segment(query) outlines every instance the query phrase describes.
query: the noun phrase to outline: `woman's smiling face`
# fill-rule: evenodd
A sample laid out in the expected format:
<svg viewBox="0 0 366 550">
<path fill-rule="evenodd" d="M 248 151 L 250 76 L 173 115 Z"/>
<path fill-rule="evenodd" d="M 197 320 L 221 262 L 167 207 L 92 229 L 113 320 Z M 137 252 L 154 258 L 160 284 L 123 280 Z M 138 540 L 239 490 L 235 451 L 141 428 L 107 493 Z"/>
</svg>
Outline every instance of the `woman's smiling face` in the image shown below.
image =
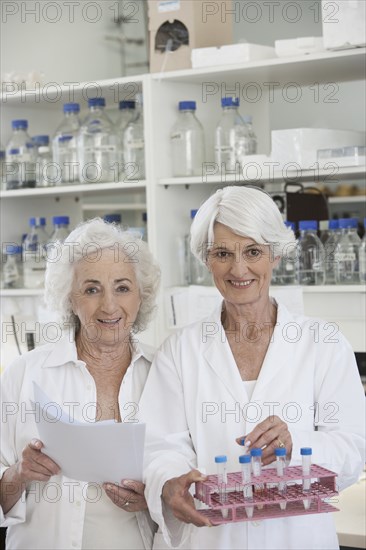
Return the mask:
<svg viewBox="0 0 366 550">
<path fill-rule="evenodd" d="M 107 248 L 100 250 L 100 258 L 94 258 L 87 256 L 75 264 L 71 298 L 73 312 L 79 319 L 83 333 L 96 344 L 111 344 L 121 342 L 121 338 L 128 336 L 137 316 L 141 302 L 139 288 L 133 265 L 125 255 L 115 253 L 116 251 Z"/>
<path fill-rule="evenodd" d="M 271 279 L 273 268 L 279 263 L 279 258 L 273 258 L 271 246 L 256 243 L 253 239 L 236 235 L 229 227 L 217 222 L 214 227 L 214 242 L 208 253 L 207 264 L 211 272 L 216 286 L 226 301 L 237 305 L 254 304 L 262 297 L 268 298 Z"/>
</svg>

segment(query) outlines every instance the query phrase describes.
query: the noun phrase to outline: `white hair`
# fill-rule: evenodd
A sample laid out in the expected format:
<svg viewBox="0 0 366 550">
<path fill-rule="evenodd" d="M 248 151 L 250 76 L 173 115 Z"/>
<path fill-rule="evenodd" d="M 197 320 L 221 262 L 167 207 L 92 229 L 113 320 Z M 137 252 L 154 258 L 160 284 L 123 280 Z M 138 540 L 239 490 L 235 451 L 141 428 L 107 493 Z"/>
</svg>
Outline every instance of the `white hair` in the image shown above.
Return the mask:
<svg viewBox="0 0 366 550">
<path fill-rule="evenodd" d="M 141 303 L 139 311 L 133 327 L 134 333 L 145 329 L 154 312 L 157 293 L 160 281 L 160 268 L 150 252 L 146 243 L 135 233 L 125 231 L 115 223 L 108 223 L 99 218 L 95 218 L 79 224 L 63 243 L 57 242 L 47 252 L 47 264 L 45 280 L 45 300 L 49 308 L 61 314 L 63 321 L 77 326 L 78 320 L 72 310 L 71 303 L 71 292 L 74 274 L 74 264 L 90 254 L 98 254 L 102 249 L 109 248 L 116 251 L 117 262 L 119 253 L 123 252 L 123 258 L 128 257 L 131 265 L 134 269 L 140 292 Z"/>
<path fill-rule="evenodd" d="M 202 204 L 193 220 L 190 233 L 191 237 L 191 249 L 193 254 L 205 264 L 208 252 L 214 241 L 214 226 L 217 221 L 226 226 L 237 235 L 250 238 L 259 244 L 271 244 L 273 256 L 283 256 L 286 245 L 295 245 L 296 240 L 293 231 L 285 226 L 280 211 L 270 196 L 259 188 L 240 186 L 230 186 L 218 190 Z"/>
</svg>

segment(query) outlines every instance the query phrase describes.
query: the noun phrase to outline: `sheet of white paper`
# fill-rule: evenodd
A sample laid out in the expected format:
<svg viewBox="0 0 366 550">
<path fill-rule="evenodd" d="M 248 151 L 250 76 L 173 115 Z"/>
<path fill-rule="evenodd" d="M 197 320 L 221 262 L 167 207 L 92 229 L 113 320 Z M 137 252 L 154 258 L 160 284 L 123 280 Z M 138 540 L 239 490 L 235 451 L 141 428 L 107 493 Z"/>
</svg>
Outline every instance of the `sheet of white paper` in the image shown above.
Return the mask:
<svg viewBox="0 0 366 550">
<path fill-rule="evenodd" d="M 108 481 L 118 483 L 125 479 L 142 481 L 143 458 L 145 429 L 145 423 L 119 423 L 112 420 L 89 423 L 82 423 L 70 418 L 68 414 L 63 411 L 60 406 L 51 401 L 39 386 L 33 381 L 34 391 L 34 400 L 36 407 L 40 407 L 40 413 L 37 417 L 37 426 L 39 434 L 39 438 L 44 444 L 42 451 L 55 461 L 60 467 L 64 476 L 81 481 L 104 483 Z"/>
</svg>

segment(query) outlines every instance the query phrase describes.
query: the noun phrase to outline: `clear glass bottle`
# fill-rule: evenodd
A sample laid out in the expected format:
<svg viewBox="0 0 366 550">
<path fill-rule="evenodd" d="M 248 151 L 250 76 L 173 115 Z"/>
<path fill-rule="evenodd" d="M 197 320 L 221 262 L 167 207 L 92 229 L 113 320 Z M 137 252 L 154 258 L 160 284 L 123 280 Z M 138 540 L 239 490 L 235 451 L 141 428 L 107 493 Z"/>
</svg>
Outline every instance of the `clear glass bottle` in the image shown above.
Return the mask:
<svg viewBox="0 0 366 550">
<path fill-rule="evenodd" d="M 24 288 L 42 288 L 44 285 L 44 279 L 46 267 L 46 258 L 47 254 L 46 250 L 49 237 L 45 231 L 46 221 L 45 217 L 31 217 L 29 223 L 31 230 L 27 235 L 24 241 L 23 248 L 23 268 Z"/>
<path fill-rule="evenodd" d="M 257 154 L 257 137 L 254 131 L 253 126 L 253 119 L 251 115 L 244 115 L 243 118 L 244 122 L 246 125 L 248 129 L 249 139 L 249 144 L 248 153 L 249 155 L 253 155 Z"/>
<path fill-rule="evenodd" d="M 52 154 L 49 145 L 49 135 L 40 135 L 38 136 L 34 136 L 32 139 L 36 147 L 37 154 L 36 155 L 36 187 L 47 187 L 54 186 L 56 182 L 57 174 L 55 170 L 55 164 L 53 163 Z"/>
<path fill-rule="evenodd" d="M 81 183 L 117 182 L 119 178 L 119 170 L 118 155 L 119 143 L 113 123 L 109 118 L 104 111 L 105 105 L 105 98 L 93 98 L 88 100 L 89 113 L 82 123 L 80 129 L 77 140 L 78 148 L 78 155 L 80 164 L 79 169 L 79 178 Z"/>
<path fill-rule="evenodd" d="M 80 107 L 79 103 L 65 103 L 63 107 L 64 118 L 60 125 L 56 129 L 52 142 L 52 146 L 53 160 L 57 169 L 56 185 L 68 184 L 74 184 L 79 182 L 79 164 L 77 152 L 77 136 L 80 129 L 80 121 L 79 117 Z"/>
<path fill-rule="evenodd" d="M 22 265 L 21 261 L 22 253 L 22 247 L 17 245 L 12 245 L 8 244 L 5 249 L 6 259 L 2 269 L 2 284 L 3 288 L 22 288 L 23 284 L 22 275 Z"/>
<path fill-rule="evenodd" d="M 182 176 L 198 176 L 202 175 L 202 169 L 205 155 L 204 132 L 202 125 L 195 115 L 196 109 L 196 101 L 180 101 L 178 105 L 179 113 L 177 120 L 173 126 L 170 134 L 172 158 L 172 168 L 173 176 L 177 177 Z"/>
<path fill-rule="evenodd" d="M 317 235 L 317 221 L 313 220 L 299 222 L 300 237 L 299 242 L 299 285 L 322 285 L 325 281 L 325 254 L 323 245 Z"/>
<path fill-rule="evenodd" d="M 5 150 L 0 149 L 0 189 L 2 190 L 6 190 L 7 186 L 6 185 L 6 167 L 5 154 Z"/>
<path fill-rule="evenodd" d="M 299 265 L 298 252 L 298 243 L 296 242 L 287 245 L 284 249 L 283 254 L 280 261 L 281 269 L 282 285 L 294 285 L 298 284 L 298 269 Z M 289 228 L 295 233 L 295 222 L 285 221 L 285 225 Z"/>
<path fill-rule="evenodd" d="M 245 156 L 249 155 L 250 145 L 249 131 L 238 111 L 239 103 L 239 98 L 226 97 L 221 100 L 223 112 L 215 132 L 215 160 L 221 170 L 228 172 L 234 172 L 240 169 Z"/>
<path fill-rule="evenodd" d="M 136 106 L 136 117 L 128 123 L 123 133 L 123 145 L 122 145 L 124 161 L 124 172 L 123 177 L 129 180 L 143 180 L 145 177 L 145 151 L 144 128 L 143 106 L 141 96 Z"/>
<path fill-rule="evenodd" d="M 341 233 L 339 230 L 339 220 L 333 219 L 329 220 L 328 227 L 328 236 L 324 242 L 325 258 L 325 284 L 336 284 L 336 256 L 335 256 L 337 247 L 340 237 Z"/>
<path fill-rule="evenodd" d="M 13 120 L 12 125 L 13 133 L 7 145 L 6 150 L 7 176 L 7 189 L 32 188 L 36 187 L 36 149 L 30 137 L 27 132 L 28 124 L 28 120 Z"/>
<path fill-rule="evenodd" d="M 190 285 L 199 285 L 208 286 L 212 285 L 212 280 L 211 275 L 205 264 L 195 257 L 191 251 L 190 242 L 190 234 L 186 234 L 184 238 L 184 278 L 185 284 Z M 197 209 L 192 209 L 190 213 L 191 220 L 192 222 L 197 212 Z"/>
<path fill-rule="evenodd" d="M 362 284 L 366 284 L 366 217 L 364 220 L 364 224 L 365 232 L 360 245 L 359 252 L 359 267 L 360 283 Z"/>
<path fill-rule="evenodd" d="M 47 261 L 52 262 L 59 261 L 61 254 L 61 245 L 68 236 L 70 232 L 69 226 L 70 222 L 69 216 L 54 216 L 52 220 L 53 222 L 53 231 L 47 242 Z"/>
<path fill-rule="evenodd" d="M 335 256 L 336 264 L 336 284 L 359 284 L 360 279 L 359 270 L 359 251 L 361 240 L 357 233 L 357 227 L 358 223 L 357 218 L 344 218 L 339 220 L 339 227 L 342 232 L 336 248 Z"/>
</svg>

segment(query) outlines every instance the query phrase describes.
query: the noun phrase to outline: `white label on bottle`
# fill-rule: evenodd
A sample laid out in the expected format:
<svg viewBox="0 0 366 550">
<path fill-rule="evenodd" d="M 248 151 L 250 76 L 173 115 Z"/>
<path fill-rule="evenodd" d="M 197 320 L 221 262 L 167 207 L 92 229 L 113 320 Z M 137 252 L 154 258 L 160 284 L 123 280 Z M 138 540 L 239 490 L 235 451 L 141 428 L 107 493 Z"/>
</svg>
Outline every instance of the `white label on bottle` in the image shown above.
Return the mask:
<svg viewBox="0 0 366 550">
<path fill-rule="evenodd" d="M 158 12 L 161 13 L 172 11 L 176 11 L 180 10 L 180 0 L 160 0 L 158 3 Z"/>
<path fill-rule="evenodd" d="M 84 147 L 84 152 L 87 153 L 101 152 L 104 153 L 114 153 L 116 150 L 116 146 L 114 145 L 99 145 L 101 146 L 93 147 Z"/>
<path fill-rule="evenodd" d="M 129 148 L 134 149 L 143 149 L 144 145 L 144 141 L 142 140 L 134 140 L 132 141 L 128 141 L 127 144 Z"/>
<path fill-rule="evenodd" d="M 356 259 L 356 254 L 353 252 L 341 253 L 341 252 L 336 254 L 336 260 L 338 260 L 340 262 L 354 262 Z"/>
</svg>

